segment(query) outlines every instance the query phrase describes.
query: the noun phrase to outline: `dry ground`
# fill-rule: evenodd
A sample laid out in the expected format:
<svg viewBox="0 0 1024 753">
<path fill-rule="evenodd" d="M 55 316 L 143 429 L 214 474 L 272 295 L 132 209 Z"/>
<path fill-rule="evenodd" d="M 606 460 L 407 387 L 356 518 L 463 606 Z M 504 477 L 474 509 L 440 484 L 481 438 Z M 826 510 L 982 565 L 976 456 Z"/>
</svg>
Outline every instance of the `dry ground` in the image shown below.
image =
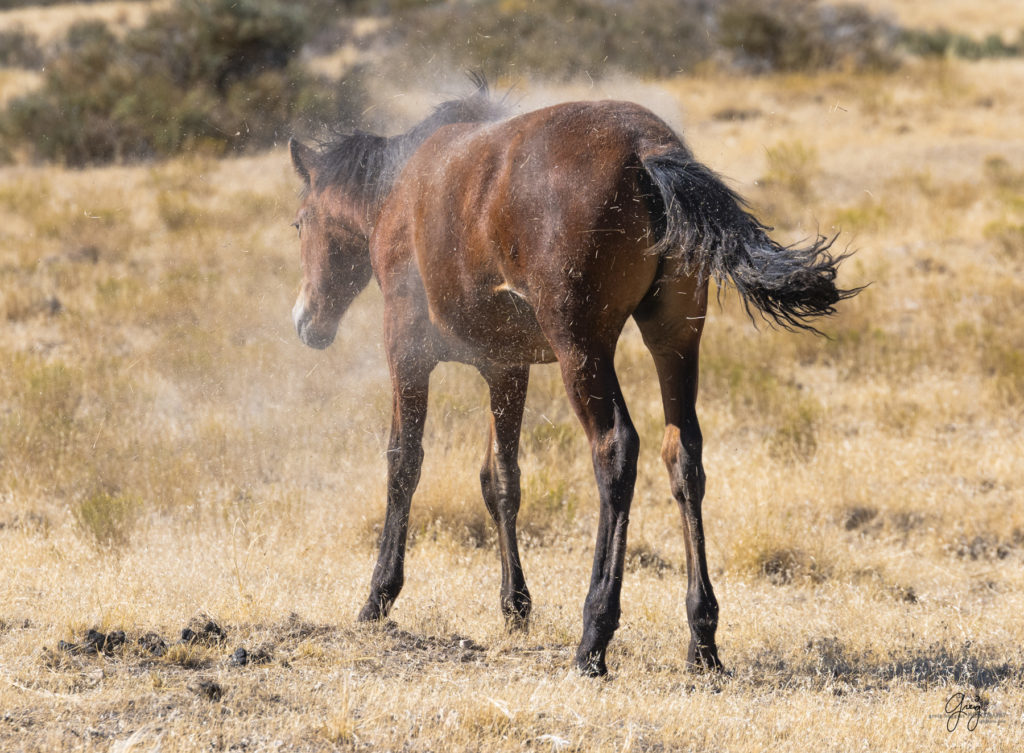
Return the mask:
<svg viewBox="0 0 1024 753">
<path fill-rule="evenodd" d="M 524 562 L 537 609 L 530 634 L 507 636 L 497 608 L 499 560 L 475 479 L 486 431 L 483 382 L 464 366 L 442 367 L 434 377 L 424 474 L 416 500 L 406 586 L 388 627 L 358 627 L 352 620 L 366 593 L 383 506 L 384 450 L 390 401 L 379 339 L 380 297 L 372 288 L 354 304 L 332 349 L 320 354 L 298 344 L 287 317 L 298 280 L 297 242 L 289 226 L 298 186 L 284 152 L 221 162 L 192 158 L 151 166 L 66 172 L 44 166 L 0 169 L 0 750 L 722 750 L 1015 750 L 1024 738 L 1024 508 L 1024 198 L 1024 62 L 948 63 L 910 66 L 890 76 L 773 76 L 752 80 L 712 77 L 551 93 L 523 86 L 522 107 L 555 97 L 627 94 L 647 101 L 684 131 L 699 157 L 726 175 L 787 240 L 835 230 L 859 253 L 844 267 L 843 284 L 873 284 L 826 325 L 832 340 L 752 328 L 730 294 L 711 311 L 701 359 L 709 557 L 722 610 L 719 640 L 727 675 L 706 678 L 685 671 L 684 552 L 676 513 L 657 454 L 662 426 L 653 369 L 634 329 L 625 332 L 617 362 L 643 445 L 621 626 L 610 650 L 611 681 L 585 680 L 569 670 L 589 571 L 596 511 L 587 449 L 551 366 L 534 369 L 524 431 Z M 947 731 L 946 702 L 957 691 L 985 706 L 980 725 Z M 183 627 L 201 613 L 225 628 L 227 638 L 174 645 Z M 90 629 L 126 633 L 126 644 L 98 654 L 74 648 Z M 160 657 L 139 641 L 155 632 L 170 646 Z M 254 660 L 241 667 L 229 659 L 242 646 Z"/>
</svg>

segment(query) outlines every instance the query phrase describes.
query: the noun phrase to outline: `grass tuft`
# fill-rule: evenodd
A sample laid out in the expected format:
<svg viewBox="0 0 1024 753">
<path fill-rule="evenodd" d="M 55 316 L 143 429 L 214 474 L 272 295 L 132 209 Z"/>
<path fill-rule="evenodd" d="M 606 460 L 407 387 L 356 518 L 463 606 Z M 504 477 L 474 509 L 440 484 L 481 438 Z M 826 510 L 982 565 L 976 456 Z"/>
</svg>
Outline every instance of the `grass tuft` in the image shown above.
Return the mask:
<svg viewBox="0 0 1024 753">
<path fill-rule="evenodd" d="M 129 543 L 137 521 L 143 507 L 141 500 L 115 492 L 100 490 L 88 494 L 79 501 L 75 509 L 75 518 L 82 531 L 90 537 L 93 543 L 106 550 L 120 549 Z"/>
</svg>

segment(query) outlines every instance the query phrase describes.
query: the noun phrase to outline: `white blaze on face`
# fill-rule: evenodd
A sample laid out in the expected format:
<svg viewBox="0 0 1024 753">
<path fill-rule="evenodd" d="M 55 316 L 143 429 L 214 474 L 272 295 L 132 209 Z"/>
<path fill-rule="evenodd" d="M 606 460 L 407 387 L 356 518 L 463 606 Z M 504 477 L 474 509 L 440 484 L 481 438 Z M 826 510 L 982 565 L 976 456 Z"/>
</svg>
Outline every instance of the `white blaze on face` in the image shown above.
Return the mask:
<svg viewBox="0 0 1024 753">
<path fill-rule="evenodd" d="M 324 323 L 317 320 L 317 311 L 315 307 L 311 310 L 309 306 L 309 298 L 307 290 L 303 288 L 298 297 L 292 311 L 293 322 L 297 333 L 301 341 L 308 346 L 318 349 L 323 349 L 329 346 L 333 341 L 336 333 L 337 321 L 333 321 L 333 327 L 329 327 L 329 331 L 323 331 Z"/>
<path fill-rule="evenodd" d="M 297 298 L 292 310 L 292 316 L 294 325 L 298 334 L 301 336 L 302 332 L 301 325 L 302 325 L 306 310 L 305 293 L 301 292 Z"/>
</svg>

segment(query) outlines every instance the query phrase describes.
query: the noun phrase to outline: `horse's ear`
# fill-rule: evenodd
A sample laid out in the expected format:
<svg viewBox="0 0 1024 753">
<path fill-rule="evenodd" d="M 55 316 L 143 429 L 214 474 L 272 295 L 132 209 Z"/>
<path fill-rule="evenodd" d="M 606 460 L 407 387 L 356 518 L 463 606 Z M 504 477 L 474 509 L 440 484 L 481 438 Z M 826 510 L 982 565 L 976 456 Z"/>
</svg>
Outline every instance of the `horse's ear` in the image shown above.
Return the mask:
<svg viewBox="0 0 1024 753">
<path fill-rule="evenodd" d="M 293 137 L 289 141 L 289 147 L 294 168 L 307 185 L 311 185 L 312 167 L 315 161 L 315 152 Z"/>
</svg>

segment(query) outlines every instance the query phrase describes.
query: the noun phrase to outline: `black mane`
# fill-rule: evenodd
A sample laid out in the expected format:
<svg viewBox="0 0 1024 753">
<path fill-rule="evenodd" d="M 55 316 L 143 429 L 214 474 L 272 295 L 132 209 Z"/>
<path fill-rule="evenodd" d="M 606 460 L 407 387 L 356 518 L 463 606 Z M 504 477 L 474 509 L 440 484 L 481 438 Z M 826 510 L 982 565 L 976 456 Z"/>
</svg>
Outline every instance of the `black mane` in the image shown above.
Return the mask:
<svg viewBox="0 0 1024 753">
<path fill-rule="evenodd" d="M 506 112 L 503 100 L 491 100 L 488 84 L 482 77 L 474 76 L 475 91 L 471 95 L 442 103 L 435 108 L 432 114 L 406 132 L 397 136 L 387 137 L 361 131 L 340 135 L 322 144 L 319 154 L 314 188 L 319 191 L 328 186 L 341 186 L 359 200 L 373 205 L 387 195 L 405 162 L 426 139 L 443 126 L 458 123 L 481 123 L 500 119 Z"/>
</svg>

